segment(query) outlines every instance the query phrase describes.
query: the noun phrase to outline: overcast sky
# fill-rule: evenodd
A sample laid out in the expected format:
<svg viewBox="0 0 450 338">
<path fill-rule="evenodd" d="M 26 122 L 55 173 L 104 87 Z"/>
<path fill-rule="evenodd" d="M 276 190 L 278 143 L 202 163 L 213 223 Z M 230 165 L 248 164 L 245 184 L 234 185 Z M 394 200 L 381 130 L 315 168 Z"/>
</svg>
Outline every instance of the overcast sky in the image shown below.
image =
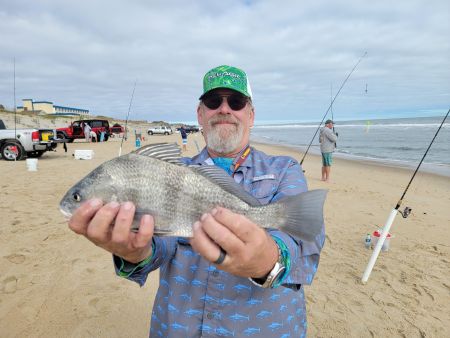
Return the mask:
<svg viewBox="0 0 450 338">
<path fill-rule="evenodd" d="M 274 120 L 320 121 L 330 104 L 331 91 L 335 94 L 347 76 L 366 51 L 368 55 L 363 58 L 336 99 L 333 110 L 335 120 L 444 115 L 450 106 L 450 6 L 449 0 L 329 1 L 246 1 L 240 0 L 163 1 L 133 0 L 48 1 L 0 0 L 0 103 L 7 107 L 14 107 L 13 59 L 16 65 L 16 105 L 21 106 L 23 97 L 39 101 L 50 101 L 57 105 L 89 109 L 92 114 L 125 118 L 130 102 L 133 86 L 137 82 L 130 114 L 131 119 L 178 121 L 194 121 L 204 73 L 212 67 L 224 64 L 240 67 L 246 71 L 252 85 L 257 121 Z"/>
</svg>

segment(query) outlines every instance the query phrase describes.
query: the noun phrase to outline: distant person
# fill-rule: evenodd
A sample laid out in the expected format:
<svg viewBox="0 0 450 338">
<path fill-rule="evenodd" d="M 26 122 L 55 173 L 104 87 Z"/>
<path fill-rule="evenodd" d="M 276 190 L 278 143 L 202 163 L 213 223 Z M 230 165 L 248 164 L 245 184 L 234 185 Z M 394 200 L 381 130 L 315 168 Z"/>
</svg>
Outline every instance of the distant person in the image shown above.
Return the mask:
<svg viewBox="0 0 450 338">
<path fill-rule="evenodd" d="M 135 132 L 135 146 L 136 148 L 140 148 L 141 146 L 142 135 L 139 131 L 139 134 L 136 129 Z"/>
<path fill-rule="evenodd" d="M 90 133 L 90 138 L 92 142 L 98 142 L 97 135 L 94 131 L 91 130 Z"/>
<path fill-rule="evenodd" d="M 333 132 L 333 126 L 334 122 L 329 119 L 325 122 L 325 126 L 321 129 L 319 139 L 322 156 L 322 181 L 329 182 L 332 160 L 332 154 L 336 148 L 337 134 Z"/>
<path fill-rule="evenodd" d="M 182 149 L 183 151 L 187 151 L 187 133 L 184 125 L 182 125 L 179 130 L 182 138 Z"/>
<path fill-rule="evenodd" d="M 87 123 L 83 123 L 83 130 L 85 137 L 86 142 L 90 142 L 91 138 L 91 128 L 89 124 Z"/>
</svg>

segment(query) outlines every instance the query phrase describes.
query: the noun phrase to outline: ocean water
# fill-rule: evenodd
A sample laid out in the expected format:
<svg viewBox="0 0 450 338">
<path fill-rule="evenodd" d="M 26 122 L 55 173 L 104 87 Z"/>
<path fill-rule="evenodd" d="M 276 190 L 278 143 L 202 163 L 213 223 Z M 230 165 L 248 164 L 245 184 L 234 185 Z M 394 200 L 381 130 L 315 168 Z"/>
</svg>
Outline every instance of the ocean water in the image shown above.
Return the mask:
<svg viewBox="0 0 450 338">
<path fill-rule="evenodd" d="M 402 118 L 391 119 L 343 121 L 336 121 L 335 131 L 339 134 L 335 156 L 344 158 L 377 162 L 388 165 L 412 168 L 416 168 L 445 116 L 440 117 Z M 298 148 L 303 154 L 310 142 L 318 127 L 318 123 L 296 123 L 255 125 L 252 130 L 250 138 L 254 141 L 292 146 Z M 425 158 L 420 170 L 436 173 L 441 175 L 450 176 L 450 117 L 448 117 Z M 319 154 L 320 150 L 318 141 L 319 131 L 314 138 L 309 152 Z"/>
</svg>

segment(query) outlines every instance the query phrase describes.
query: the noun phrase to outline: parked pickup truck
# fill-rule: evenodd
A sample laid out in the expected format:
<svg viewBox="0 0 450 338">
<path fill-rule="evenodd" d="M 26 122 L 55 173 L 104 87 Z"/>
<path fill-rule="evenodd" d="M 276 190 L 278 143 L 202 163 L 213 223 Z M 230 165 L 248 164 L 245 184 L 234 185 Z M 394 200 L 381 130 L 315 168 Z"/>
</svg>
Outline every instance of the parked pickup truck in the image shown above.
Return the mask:
<svg viewBox="0 0 450 338">
<path fill-rule="evenodd" d="M 98 119 L 88 119 L 84 120 L 78 120 L 71 123 L 68 127 L 62 128 L 57 128 L 57 134 L 58 138 L 67 139 L 70 144 L 76 139 L 84 139 L 85 137 L 83 127 L 85 122 L 91 126 L 91 131 L 95 132 L 97 136 L 97 140 L 100 140 L 101 134 L 103 131 L 104 135 L 104 141 L 107 141 L 110 136 L 110 129 L 108 120 Z"/>
<path fill-rule="evenodd" d="M 148 135 L 159 134 L 168 135 L 173 133 L 173 131 L 170 127 L 166 126 L 155 126 L 157 127 L 152 127 L 147 130 Z"/>
<path fill-rule="evenodd" d="M 57 146 L 58 141 L 54 141 L 54 131 L 51 129 L 6 129 L 5 125 L 1 119 L 0 122 L 0 152 L 1 158 L 8 161 L 21 160 L 27 157 L 40 157 L 47 151 L 54 150 Z"/>
</svg>

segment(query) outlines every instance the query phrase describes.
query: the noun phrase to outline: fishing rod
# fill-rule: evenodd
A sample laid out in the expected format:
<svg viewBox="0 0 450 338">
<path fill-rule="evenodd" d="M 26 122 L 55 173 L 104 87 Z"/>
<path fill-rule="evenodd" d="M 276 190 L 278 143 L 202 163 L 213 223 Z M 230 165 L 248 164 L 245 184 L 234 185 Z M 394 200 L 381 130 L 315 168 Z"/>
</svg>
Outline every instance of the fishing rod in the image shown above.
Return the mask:
<svg viewBox="0 0 450 338">
<path fill-rule="evenodd" d="M 332 97 L 333 99 L 332 92 L 332 83 L 330 86 L 330 91 L 331 107 L 331 119 L 334 123 L 334 118 L 332 104 Z M 335 126 L 333 122 L 333 133 L 337 134 L 336 133 L 335 130 Z M 334 142 L 335 148 L 337 147 L 337 142 Z"/>
<path fill-rule="evenodd" d="M 330 84 L 330 103 L 331 101 L 330 106 L 331 114 L 331 118 L 334 122 L 333 109 L 332 105 L 333 101 L 332 86 L 332 84 Z M 333 132 L 334 130 L 334 124 L 333 126 Z"/>
<path fill-rule="evenodd" d="M 196 145 L 197 151 L 199 154 L 201 150 L 200 150 L 197 140 L 194 140 L 195 145 Z"/>
<path fill-rule="evenodd" d="M 135 80 L 135 81 L 131 97 L 127 114 L 125 122 L 124 138 L 123 136 L 122 138 L 119 150 L 119 156 L 121 156 L 123 142 L 125 137 L 127 137 L 128 132 L 127 127 L 129 116 L 133 99 L 135 91 L 137 80 Z"/>
<path fill-rule="evenodd" d="M 14 103 L 14 137 L 16 141 L 17 139 L 17 125 L 16 127 L 17 122 L 16 95 L 16 83 L 15 64 L 15 58 L 14 56 L 13 63 L 13 83 L 14 89 L 13 87 Z M 14 161 L 16 161 L 17 160 L 18 152 L 15 154 Z"/>
<path fill-rule="evenodd" d="M 326 111 L 313 136 L 301 161 L 300 160 L 300 165 L 302 165 L 305 158 L 309 150 L 316 135 L 319 130 L 321 125 L 325 119 L 333 104 L 339 94 L 349 78 L 359 64 L 362 60 L 367 54 L 367 50 L 363 55 L 358 61 L 342 83 L 338 91 L 333 99 L 330 104 L 330 105 Z"/>
<path fill-rule="evenodd" d="M 382 230 L 382 232 L 375 247 L 371 257 L 363 275 L 362 279 L 362 283 L 366 284 L 382 247 L 388 234 L 392 224 L 398 212 L 402 214 L 403 218 L 407 218 L 411 212 L 411 208 L 407 207 L 402 211 L 398 211 L 401 205 L 404 197 L 417 173 L 423 161 L 436 138 L 444 123 L 450 112 L 450 109 L 449 109 L 443 120 L 430 143 L 421 160 L 411 178 L 401 197 L 397 203 L 395 207 L 391 212 Z"/>
</svg>

